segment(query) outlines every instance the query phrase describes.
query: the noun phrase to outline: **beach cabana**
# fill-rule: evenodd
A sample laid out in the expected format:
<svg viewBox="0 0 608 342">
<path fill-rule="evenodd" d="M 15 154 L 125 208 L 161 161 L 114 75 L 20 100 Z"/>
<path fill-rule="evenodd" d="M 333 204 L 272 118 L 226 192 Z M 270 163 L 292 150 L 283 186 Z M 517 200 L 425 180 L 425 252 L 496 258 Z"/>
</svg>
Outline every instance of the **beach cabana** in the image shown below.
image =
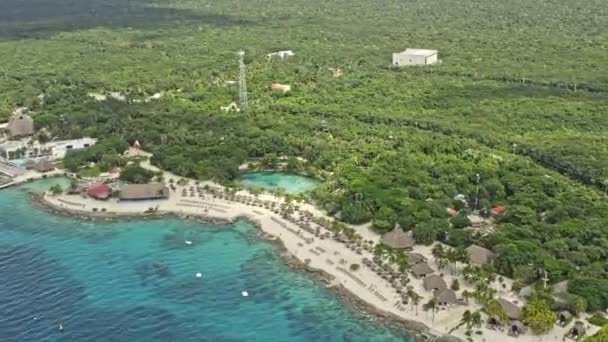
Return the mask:
<svg viewBox="0 0 608 342">
<path fill-rule="evenodd" d="M 457 298 L 456 294 L 452 289 L 444 288 L 444 289 L 436 292 L 435 295 L 438 304 L 444 306 L 451 306 L 457 303 Z"/>
<path fill-rule="evenodd" d="M 382 243 L 392 248 L 399 249 L 410 249 L 414 246 L 415 242 L 414 238 L 412 236 L 409 232 L 404 232 L 402 228 L 399 224 L 395 224 L 395 226 L 393 230 L 389 232 L 384 234 L 381 239 Z"/>
<path fill-rule="evenodd" d="M 169 188 L 163 184 L 157 183 L 150 183 L 148 184 L 129 184 L 121 188 L 120 195 L 120 200 L 123 201 L 151 200 L 156 199 L 165 199 L 169 197 Z"/>
<path fill-rule="evenodd" d="M 471 245 L 465 249 L 471 263 L 477 265 L 483 265 L 492 263 L 496 256 L 493 252 L 485 248 L 481 247 L 477 245 Z"/>
<path fill-rule="evenodd" d="M 423 285 L 426 290 L 433 291 L 439 291 L 443 290 L 447 288 L 447 285 L 445 281 L 442 276 L 436 275 L 429 275 L 425 277 L 423 281 Z"/>
<path fill-rule="evenodd" d="M 411 273 L 415 276 L 420 278 L 421 277 L 425 277 L 430 274 L 434 273 L 434 271 L 430 266 L 425 263 L 420 263 L 413 265 L 411 268 Z"/>
</svg>

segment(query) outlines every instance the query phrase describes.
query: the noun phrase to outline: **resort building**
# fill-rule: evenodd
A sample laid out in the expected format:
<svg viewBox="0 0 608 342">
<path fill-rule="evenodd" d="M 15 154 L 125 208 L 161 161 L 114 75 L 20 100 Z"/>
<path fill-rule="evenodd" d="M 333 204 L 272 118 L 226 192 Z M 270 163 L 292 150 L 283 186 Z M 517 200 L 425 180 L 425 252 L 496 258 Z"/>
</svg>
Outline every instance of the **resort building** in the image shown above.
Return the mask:
<svg viewBox="0 0 608 342">
<path fill-rule="evenodd" d="M 280 51 L 272 53 L 266 55 L 267 61 L 271 61 L 274 59 L 278 59 L 282 61 L 286 60 L 290 57 L 294 56 L 296 54 L 291 50 L 282 50 L 284 51 Z"/>
<path fill-rule="evenodd" d="M 120 200 L 123 201 L 151 200 L 160 199 L 165 199 L 169 197 L 169 188 L 163 184 L 159 183 L 151 183 L 149 184 L 129 184 L 121 188 L 120 193 Z"/>
<path fill-rule="evenodd" d="M 410 249 L 414 246 L 415 242 L 414 238 L 412 236 L 409 232 L 404 232 L 402 228 L 399 224 L 396 224 L 393 230 L 389 232 L 384 234 L 381 239 L 382 243 L 392 248 L 399 249 Z"/>
<path fill-rule="evenodd" d="M 423 280 L 423 285 L 426 290 L 431 291 L 440 291 L 446 289 L 447 289 L 447 285 L 445 281 L 442 276 L 436 275 L 427 275 Z"/>
<path fill-rule="evenodd" d="M 59 160 L 64 158 L 67 153 L 84 149 L 94 145 L 97 140 L 92 138 L 85 137 L 85 138 L 69 140 L 53 141 L 46 143 L 41 143 L 35 140 L 29 139 L 14 141 L 8 141 L 0 145 L 0 156 L 10 160 L 31 158 L 35 159 L 44 157 L 50 160 Z"/>
<path fill-rule="evenodd" d="M 404 51 L 397 53 L 393 53 L 393 65 L 396 66 L 423 65 L 429 65 L 438 63 L 438 50 L 418 49 L 411 49 L 409 48 Z"/>
<path fill-rule="evenodd" d="M 465 250 L 469 257 L 470 263 L 477 265 L 484 265 L 492 263 L 497 256 L 491 251 L 485 248 L 475 245 L 471 245 L 465 249 Z"/>
</svg>

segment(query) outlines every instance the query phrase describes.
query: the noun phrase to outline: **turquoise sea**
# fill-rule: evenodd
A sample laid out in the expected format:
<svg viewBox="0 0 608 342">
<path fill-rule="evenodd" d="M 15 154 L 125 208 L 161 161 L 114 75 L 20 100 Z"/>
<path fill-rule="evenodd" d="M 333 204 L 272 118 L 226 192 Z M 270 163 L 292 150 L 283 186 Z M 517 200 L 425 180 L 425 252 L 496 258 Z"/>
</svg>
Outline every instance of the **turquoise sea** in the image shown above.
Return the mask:
<svg viewBox="0 0 608 342">
<path fill-rule="evenodd" d="M 319 282 L 284 265 L 274 246 L 257 238 L 255 228 L 244 223 L 227 226 L 207 225 L 174 219 L 103 222 L 91 223 L 53 215 L 32 206 L 29 197 L 24 188 L 0 190 L 0 340 L 25 342 L 58 341 L 285 341 L 411 341 L 410 337 L 369 320 L 346 305 Z M 48 188 L 50 180 L 27 186 L 31 189 Z M 62 333 L 57 328 L 61 322 L 65 328 Z"/>
<path fill-rule="evenodd" d="M 310 177 L 289 173 L 281 172 L 249 172 L 241 175 L 238 179 L 243 186 L 250 187 L 254 187 L 273 190 L 279 188 L 283 189 L 288 193 L 295 194 L 310 191 L 315 189 L 319 182 L 315 179 Z"/>
</svg>

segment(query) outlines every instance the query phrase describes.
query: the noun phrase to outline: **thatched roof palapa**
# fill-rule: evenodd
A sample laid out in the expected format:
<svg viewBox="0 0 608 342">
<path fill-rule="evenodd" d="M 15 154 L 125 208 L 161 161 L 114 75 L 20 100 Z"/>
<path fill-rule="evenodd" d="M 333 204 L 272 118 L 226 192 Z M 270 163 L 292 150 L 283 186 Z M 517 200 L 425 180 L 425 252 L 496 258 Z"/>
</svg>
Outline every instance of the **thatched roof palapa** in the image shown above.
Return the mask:
<svg viewBox="0 0 608 342">
<path fill-rule="evenodd" d="M 493 252 L 485 248 L 481 247 L 477 245 L 471 245 L 465 249 L 472 264 L 483 265 L 492 263 L 496 256 Z"/>
<path fill-rule="evenodd" d="M 507 315 L 511 320 L 517 320 L 520 318 L 521 310 L 520 308 L 511 302 L 505 299 L 501 298 L 500 298 L 496 300 L 501 306 Z"/>
<path fill-rule="evenodd" d="M 426 290 L 443 290 L 447 288 L 447 285 L 445 281 L 441 276 L 437 275 L 430 275 L 425 277 L 423 281 L 423 285 Z"/>
<path fill-rule="evenodd" d="M 9 132 L 11 137 L 29 136 L 34 134 L 34 122 L 32 118 L 26 114 L 20 113 L 15 115 L 8 124 L 6 128 Z"/>
<path fill-rule="evenodd" d="M 422 255 L 423 254 L 417 253 L 407 253 L 408 259 L 409 260 L 411 264 L 415 264 L 423 262 L 427 262 L 427 258 Z"/>
<path fill-rule="evenodd" d="M 157 183 L 150 183 L 148 184 L 129 184 L 123 187 L 120 192 L 120 200 L 141 200 L 154 199 L 169 198 L 169 188 L 163 184 Z"/>
<path fill-rule="evenodd" d="M 50 161 L 46 159 L 41 159 L 43 160 L 38 161 L 33 167 L 35 171 L 42 173 L 48 172 L 54 170 L 55 167 L 53 165 Z"/>
<path fill-rule="evenodd" d="M 419 277 L 428 275 L 433 273 L 434 271 L 430 266 L 425 263 L 419 263 L 417 264 L 416 264 L 411 267 L 411 271 L 415 276 Z"/>
<path fill-rule="evenodd" d="M 576 322 L 570 332 L 573 335 L 577 337 L 583 336 L 586 332 L 585 328 L 584 323 L 583 323 L 579 321 L 577 322 Z"/>
<path fill-rule="evenodd" d="M 439 291 L 435 293 L 435 299 L 436 297 L 438 303 L 445 305 L 452 305 L 456 303 L 457 303 L 457 297 L 455 292 L 451 289 L 449 289 L 445 288 L 445 289 Z"/>
<path fill-rule="evenodd" d="M 404 232 L 402 228 L 399 224 L 396 224 L 393 230 L 387 233 L 382 236 L 382 243 L 390 247 L 398 249 L 412 248 L 416 242 L 409 232 Z"/>
</svg>

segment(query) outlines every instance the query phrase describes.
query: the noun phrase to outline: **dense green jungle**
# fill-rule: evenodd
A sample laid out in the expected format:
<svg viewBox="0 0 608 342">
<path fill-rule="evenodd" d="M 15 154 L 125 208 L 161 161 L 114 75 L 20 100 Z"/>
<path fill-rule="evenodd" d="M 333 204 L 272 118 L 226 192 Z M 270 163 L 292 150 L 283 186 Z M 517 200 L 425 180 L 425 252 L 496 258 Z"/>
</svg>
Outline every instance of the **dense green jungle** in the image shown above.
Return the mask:
<svg viewBox="0 0 608 342">
<path fill-rule="evenodd" d="M 119 164 L 124 142 L 138 141 L 153 154 L 153 164 L 185 176 L 231 183 L 238 174 L 239 164 L 256 159 L 264 168 L 277 168 L 287 156 L 286 169 L 322 178 L 323 184 L 309 197 L 347 223 L 372 222 L 381 233 L 399 223 L 422 243 L 440 240 L 459 249 L 474 242 L 498 252 L 494 270 L 528 285 L 539 281 L 538 269 L 547 270 L 551 284 L 569 278 L 571 292 L 587 300 L 590 310 L 608 307 L 608 7 L 605 0 L 510 0 L 378 0 L 374 1 L 232 0 L 119 0 L 97 1 L 55 0 L 3 0 L 0 4 L 0 119 L 7 120 L 16 106 L 26 106 L 35 112 L 35 125 L 49 135 L 60 137 L 92 136 L 102 140 L 95 148 L 68 161 L 73 165 L 94 161 L 106 169 Z M 408 47 L 437 49 L 442 63 L 433 66 L 392 68 L 391 55 Z M 482 234 L 461 228 L 464 213 L 477 210 L 486 215 L 497 205 L 508 207 L 491 233 Z M 238 49 L 246 51 L 249 109 L 242 112 L 224 112 L 220 108 L 238 100 Z M 88 93 L 126 93 L 127 100 L 96 101 Z M 267 53 L 290 49 L 296 54 L 285 61 L 266 59 Z M 285 94 L 270 91 L 270 83 L 291 84 L 291 91 Z M 461 214 L 451 220 L 445 208 L 459 207 Z M 465 195 L 467 205 L 453 199 L 459 194 Z M 142 101 L 157 92 L 162 98 Z M 336 77 L 331 70 L 340 68 L 343 74 Z"/>
</svg>

